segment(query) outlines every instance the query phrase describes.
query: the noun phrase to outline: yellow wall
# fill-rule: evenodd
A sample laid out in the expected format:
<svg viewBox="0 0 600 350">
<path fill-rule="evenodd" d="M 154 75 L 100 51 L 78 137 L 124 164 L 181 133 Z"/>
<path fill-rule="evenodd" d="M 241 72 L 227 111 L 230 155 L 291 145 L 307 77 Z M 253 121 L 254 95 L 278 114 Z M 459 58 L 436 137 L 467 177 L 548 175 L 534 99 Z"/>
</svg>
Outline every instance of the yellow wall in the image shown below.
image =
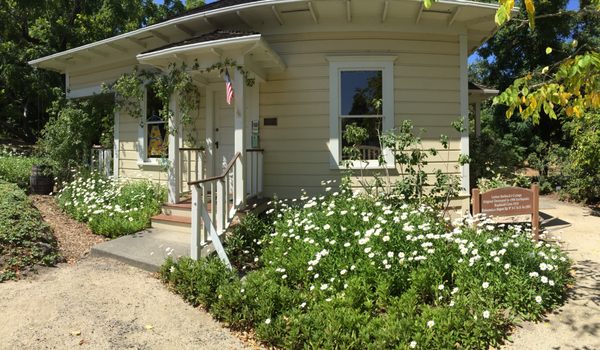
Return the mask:
<svg viewBox="0 0 600 350">
<path fill-rule="evenodd" d="M 460 115 L 459 92 L 459 48 L 457 36 L 381 33 L 317 33 L 272 35 L 265 38 L 288 66 L 282 73 L 269 74 L 268 81 L 260 85 L 260 119 L 277 117 L 278 126 L 264 126 L 261 121 L 261 146 L 264 150 L 264 183 L 267 196 L 277 195 L 281 197 L 296 196 L 302 188 L 312 194 L 322 191 L 321 180 L 340 179 L 341 170 L 330 170 L 328 144 L 329 138 L 329 64 L 325 56 L 334 55 L 398 55 L 394 64 L 395 126 L 407 119 L 412 120 L 416 129 L 426 128 L 423 146 L 440 148 L 439 137 L 443 133 L 450 137 L 450 151 L 433 160 L 426 170 L 433 171 L 439 167 L 452 173 L 460 174 L 455 167 L 460 151 L 460 135 L 449 125 Z"/>
</svg>

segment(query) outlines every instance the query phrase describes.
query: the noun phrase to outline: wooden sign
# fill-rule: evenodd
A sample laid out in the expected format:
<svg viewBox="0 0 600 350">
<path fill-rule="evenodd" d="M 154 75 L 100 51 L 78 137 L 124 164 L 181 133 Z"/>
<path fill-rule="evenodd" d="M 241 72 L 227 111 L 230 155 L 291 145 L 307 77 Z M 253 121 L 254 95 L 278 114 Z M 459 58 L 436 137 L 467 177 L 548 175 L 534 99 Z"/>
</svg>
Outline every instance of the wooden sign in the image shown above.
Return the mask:
<svg viewBox="0 0 600 350">
<path fill-rule="evenodd" d="M 533 184 L 530 189 L 515 187 L 497 188 L 481 194 L 477 188 L 472 190 L 472 195 L 473 215 L 481 213 L 493 216 L 502 216 L 531 215 L 532 229 L 535 239 L 539 240 L 539 185 Z"/>
</svg>

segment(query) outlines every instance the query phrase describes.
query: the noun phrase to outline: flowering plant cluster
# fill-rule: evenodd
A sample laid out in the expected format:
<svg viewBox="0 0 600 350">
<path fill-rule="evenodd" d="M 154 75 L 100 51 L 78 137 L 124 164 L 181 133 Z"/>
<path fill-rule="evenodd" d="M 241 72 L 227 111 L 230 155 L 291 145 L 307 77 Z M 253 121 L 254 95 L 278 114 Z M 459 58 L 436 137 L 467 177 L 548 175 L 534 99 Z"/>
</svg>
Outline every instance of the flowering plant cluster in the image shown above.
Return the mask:
<svg viewBox="0 0 600 350">
<path fill-rule="evenodd" d="M 160 212 L 160 208 L 166 197 L 165 189 L 148 181 L 139 181 L 120 184 L 114 179 L 105 177 L 97 172 L 76 174 L 74 180 L 61 189 L 57 197 L 60 207 L 78 221 L 87 223 L 94 233 L 111 237 L 115 237 L 136 232 L 147 227 L 150 222 L 150 217 Z"/>
<path fill-rule="evenodd" d="M 270 212 L 273 226 L 253 244 L 263 247 L 253 259 L 256 269 L 240 280 L 234 273 L 213 289 L 218 299 L 206 306 L 218 318 L 239 329 L 254 328 L 258 338 L 272 345 L 287 348 L 395 348 L 406 349 L 487 348 L 501 342 L 510 323 L 517 319 L 537 319 L 546 311 L 561 302 L 570 279 L 570 262 L 557 245 L 532 242 L 530 229 L 520 225 L 495 224 L 484 218 L 465 218 L 452 222 L 430 208 L 356 194 L 343 187 L 341 191 L 315 198 L 304 195 L 298 200 L 278 201 Z M 195 283 L 186 280 L 187 270 L 194 263 L 169 260 L 162 271 L 163 279 L 175 286 Z M 183 294 L 194 288 L 174 288 Z"/>
</svg>

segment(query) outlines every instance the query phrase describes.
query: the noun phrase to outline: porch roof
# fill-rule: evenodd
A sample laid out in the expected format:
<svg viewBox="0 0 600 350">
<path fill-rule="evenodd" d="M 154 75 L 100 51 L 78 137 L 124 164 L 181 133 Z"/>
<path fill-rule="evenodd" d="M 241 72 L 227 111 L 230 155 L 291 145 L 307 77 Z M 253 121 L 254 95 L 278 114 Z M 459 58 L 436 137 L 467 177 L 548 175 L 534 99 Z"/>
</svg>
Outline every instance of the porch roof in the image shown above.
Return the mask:
<svg viewBox="0 0 600 350">
<path fill-rule="evenodd" d="M 469 103 L 474 103 L 481 102 L 499 94 L 499 90 L 489 87 L 484 86 L 480 84 L 472 82 L 469 82 Z"/>
<path fill-rule="evenodd" d="M 274 51 L 259 33 L 220 30 L 216 30 L 196 37 L 160 47 L 140 54 L 136 56 L 138 62 L 161 68 L 167 67 L 171 62 L 188 62 L 196 58 L 202 69 L 226 56 L 235 57 L 244 57 L 246 66 L 261 80 L 266 80 L 264 70 L 268 69 L 285 70 L 285 64 L 278 54 Z"/>
</svg>

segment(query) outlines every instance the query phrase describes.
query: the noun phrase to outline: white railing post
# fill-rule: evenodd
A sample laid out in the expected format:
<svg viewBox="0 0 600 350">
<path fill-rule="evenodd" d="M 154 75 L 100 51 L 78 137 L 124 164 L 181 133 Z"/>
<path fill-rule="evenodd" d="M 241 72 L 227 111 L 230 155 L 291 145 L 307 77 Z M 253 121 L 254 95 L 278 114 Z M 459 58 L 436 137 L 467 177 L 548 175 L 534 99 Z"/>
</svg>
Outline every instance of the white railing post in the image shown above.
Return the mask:
<svg viewBox="0 0 600 350">
<path fill-rule="evenodd" d="M 203 203 L 200 199 L 200 195 L 197 185 L 192 185 L 192 211 L 191 248 L 190 255 L 192 259 L 197 260 L 199 259 L 202 245 L 204 240 L 202 235 L 201 214 L 202 207 Z"/>
<path fill-rule="evenodd" d="M 216 202 L 212 204 L 212 208 L 216 213 L 216 226 L 217 234 L 222 234 L 224 230 L 224 214 L 225 210 L 224 206 L 226 199 L 224 185 L 224 180 L 218 180 L 216 184 L 217 189 Z"/>
<path fill-rule="evenodd" d="M 263 152 L 261 151 L 262 152 L 258 152 L 257 161 L 257 197 L 261 198 L 262 197 L 263 189 Z"/>
</svg>

